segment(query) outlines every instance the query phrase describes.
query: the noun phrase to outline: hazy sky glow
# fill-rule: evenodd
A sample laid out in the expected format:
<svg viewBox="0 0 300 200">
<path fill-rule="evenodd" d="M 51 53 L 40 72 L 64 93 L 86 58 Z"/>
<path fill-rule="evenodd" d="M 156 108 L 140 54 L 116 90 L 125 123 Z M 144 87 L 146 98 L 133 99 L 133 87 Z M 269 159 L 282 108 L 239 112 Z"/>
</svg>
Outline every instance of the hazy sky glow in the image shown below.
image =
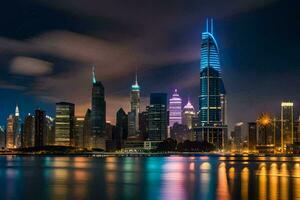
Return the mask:
<svg viewBox="0 0 300 200">
<path fill-rule="evenodd" d="M 149 94 L 154 91 L 171 92 L 177 88 L 185 103 L 189 95 L 194 106 L 198 109 L 200 42 L 206 17 L 213 17 L 215 21 L 215 35 L 220 48 L 222 73 L 228 96 L 228 115 L 230 124 L 240 121 L 252 121 L 262 112 L 270 112 L 276 114 L 280 111 L 280 101 L 291 100 L 295 102 L 296 109 L 300 110 L 300 94 L 297 89 L 300 84 L 300 65 L 298 60 L 300 49 L 299 37 L 300 33 L 299 22 L 300 15 L 298 9 L 300 5 L 297 1 L 281 0 L 234 0 L 230 1 L 220 0 L 148 0 L 143 1 L 137 0 L 126 1 L 120 0 L 12 0 L 4 2 L 0 9 L 0 55 L 0 125 L 4 124 L 7 115 L 14 111 L 15 104 L 19 104 L 21 115 L 31 113 L 38 107 L 46 110 L 48 114 L 54 115 L 54 103 L 58 101 L 67 101 L 75 103 L 77 114 L 83 115 L 90 104 L 92 64 L 96 66 L 96 77 L 103 82 L 106 90 L 107 110 L 107 120 L 115 121 L 115 111 L 122 107 L 128 111 L 130 86 L 134 80 L 134 72 L 137 67 L 144 108 L 148 101 Z"/>
</svg>

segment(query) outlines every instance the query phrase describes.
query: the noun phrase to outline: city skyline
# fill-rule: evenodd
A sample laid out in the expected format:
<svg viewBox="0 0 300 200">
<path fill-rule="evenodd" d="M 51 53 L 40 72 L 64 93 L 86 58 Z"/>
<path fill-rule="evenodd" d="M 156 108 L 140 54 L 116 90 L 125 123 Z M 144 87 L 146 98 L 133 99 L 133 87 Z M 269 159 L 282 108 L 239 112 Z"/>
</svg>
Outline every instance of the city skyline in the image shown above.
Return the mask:
<svg viewBox="0 0 300 200">
<path fill-rule="evenodd" d="M 19 23 L 17 18 L 13 25 L 22 30 L 18 32 L 11 31 L 9 26 L 2 33 L 3 53 L 1 72 L 1 89 L 4 96 L 0 116 L 0 124 L 5 126 L 5 121 L 8 115 L 13 112 L 15 105 L 19 105 L 22 119 L 28 113 L 33 113 L 36 107 L 45 110 L 49 115 L 54 116 L 55 110 L 55 102 L 64 101 L 75 103 L 77 110 L 77 115 L 84 115 L 90 101 L 90 66 L 95 65 L 97 69 L 97 75 L 107 90 L 107 119 L 114 122 L 116 112 L 121 106 L 127 112 L 129 108 L 129 90 L 136 68 L 138 68 L 141 88 L 141 111 L 145 110 L 145 106 L 149 103 L 149 96 L 152 91 L 171 93 L 176 88 L 180 89 L 184 106 L 188 96 L 197 111 L 198 109 L 197 99 L 199 88 L 198 76 L 201 43 L 200 34 L 205 28 L 205 20 L 207 16 L 214 18 L 216 26 L 215 31 L 219 43 L 222 63 L 224 71 L 223 76 L 227 91 L 229 104 L 228 123 L 231 127 L 238 121 L 252 121 L 256 119 L 260 112 L 269 112 L 279 115 L 277 107 L 282 101 L 293 101 L 297 112 L 297 102 L 300 97 L 291 91 L 291 84 L 298 84 L 297 73 L 297 62 L 292 58 L 297 49 L 298 40 L 296 36 L 299 31 L 298 27 L 290 28 L 297 14 L 291 1 L 268 1 L 261 3 L 255 1 L 247 4 L 227 5 L 236 10 L 220 14 L 216 12 L 222 4 L 215 7 L 214 3 L 207 5 L 208 11 L 198 14 L 188 23 L 181 13 L 174 17 L 182 20 L 175 30 L 170 31 L 169 27 L 174 24 L 167 20 L 166 15 L 158 9 L 158 13 L 164 20 L 159 24 L 145 23 L 146 30 L 161 25 L 165 27 L 163 35 L 146 36 L 148 44 L 132 42 L 133 36 L 141 34 L 139 30 L 132 29 L 131 24 L 139 24 L 138 20 L 127 17 L 123 23 L 113 23 L 112 27 L 107 27 L 110 21 L 101 20 L 104 16 L 94 16 L 100 22 L 88 24 L 86 18 L 81 18 L 75 13 L 84 27 L 75 28 L 74 23 L 68 17 L 73 14 L 62 2 L 61 6 L 62 11 L 55 10 L 55 6 L 47 4 L 31 3 L 31 10 L 41 14 L 41 20 L 49 21 L 49 27 L 40 26 L 40 21 L 34 22 L 35 28 L 26 33 L 28 25 Z M 123 52 L 128 57 L 120 67 L 115 67 L 120 63 L 114 63 L 115 59 L 106 60 L 102 56 L 102 49 L 109 53 L 108 57 L 120 56 Z M 66 47 L 71 42 L 87 51 L 76 54 L 70 48 L 64 49 L 57 43 L 65 38 Z M 162 57 L 153 58 L 142 55 L 132 47 L 162 54 Z M 50 22 L 49 18 L 54 16 L 62 17 L 68 24 L 64 26 Z M 122 26 L 129 28 L 124 33 L 125 40 L 121 40 L 119 32 L 113 29 Z M 56 55 L 46 42 L 49 38 L 59 50 Z M 160 39 L 167 44 L 160 46 L 150 46 L 152 39 L 156 41 Z M 262 56 L 256 54 L 257 49 L 268 48 L 269 52 Z M 281 47 L 291 47 L 294 51 L 288 54 L 283 51 Z M 42 67 L 38 70 L 31 68 L 29 64 L 35 64 Z M 286 44 L 281 41 L 287 34 L 290 42 Z M 32 18 L 35 14 L 23 14 L 26 19 Z M 238 112 L 249 107 L 254 108 L 245 113 Z M 94 59 L 93 55 L 99 53 L 101 59 Z M 120 17 L 107 16 L 120 22 Z M 280 75 L 284 81 L 279 84 L 277 80 Z M 174 3 L 174 9 L 180 7 L 180 3 Z M 167 48 L 171 48 L 171 54 L 165 54 Z M 165 80 L 157 79 L 158 76 L 165 76 Z M 52 14 L 40 11 L 57 11 Z M 276 24 L 272 26 L 273 18 L 277 19 Z M 254 44 L 246 39 L 255 39 Z M 60 88 L 58 84 L 63 84 L 66 88 Z M 177 74 L 183 79 L 178 82 Z M 244 23 L 250 25 L 245 30 Z M 8 2 L 8 8 L 14 8 Z M 148 13 L 141 19 L 147 19 Z M 10 14 L 8 19 L 15 19 Z M 83 17 L 88 14 L 84 10 Z M 276 30 L 276 35 L 270 34 Z M 21 2 L 19 7 L 25 6 Z M 73 58 L 78 55 L 78 60 Z M 42 53 L 36 53 L 42 49 Z M 282 72 L 283 65 L 285 73 Z"/>
</svg>

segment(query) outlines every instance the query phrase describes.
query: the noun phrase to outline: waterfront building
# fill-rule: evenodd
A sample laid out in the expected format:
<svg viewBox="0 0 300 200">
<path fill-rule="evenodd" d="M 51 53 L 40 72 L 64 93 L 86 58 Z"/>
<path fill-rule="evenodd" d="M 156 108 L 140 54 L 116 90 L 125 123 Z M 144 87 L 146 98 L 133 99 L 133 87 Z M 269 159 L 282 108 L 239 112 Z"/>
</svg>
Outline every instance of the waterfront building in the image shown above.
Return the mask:
<svg viewBox="0 0 300 200">
<path fill-rule="evenodd" d="M 92 148 L 92 139 L 93 139 L 92 135 L 91 124 L 91 110 L 89 109 L 87 109 L 84 119 L 83 134 L 83 143 L 85 148 Z"/>
<path fill-rule="evenodd" d="M 289 146 L 293 145 L 294 141 L 294 124 L 293 103 L 291 102 L 282 102 L 281 105 L 281 147 L 282 151 L 285 151 L 288 145 Z"/>
<path fill-rule="evenodd" d="M 225 116 L 226 116 L 226 99 L 225 88 L 222 80 L 221 73 L 221 68 L 219 54 L 219 49 L 213 33 L 213 22 L 211 19 L 211 28 L 209 31 L 208 27 L 209 25 L 207 20 L 207 27 L 206 31 L 202 33 L 201 51 L 200 74 L 200 85 L 199 108 L 199 127 L 195 128 L 196 134 L 196 139 L 202 141 L 207 141 L 214 144 L 218 149 L 223 149 L 225 144 L 225 140 L 227 133 L 227 128 Z"/>
<path fill-rule="evenodd" d="M 46 134 L 44 138 L 45 140 L 45 145 L 52 146 L 50 145 L 55 145 L 55 120 L 51 117 L 47 115 L 46 116 Z"/>
<path fill-rule="evenodd" d="M 9 115 L 8 119 L 7 117 L 6 137 L 6 147 L 9 148 L 17 148 L 21 147 L 21 124 L 19 116 L 19 110 L 18 106 L 16 106 L 14 115 Z"/>
<path fill-rule="evenodd" d="M 117 149 L 123 148 L 122 147 L 124 143 L 123 141 L 127 139 L 128 135 L 128 116 L 123 109 L 124 108 L 120 108 L 117 112 L 116 117 L 116 131 L 113 139 Z"/>
<path fill-rule="evenodd" d="M 39 109 L 35 110 L 35 129 L 34 146 L 37 147 L 41 147 L 45 146 L 45 140 L 47 132 L 46 131 L 46 115 L 45 111 L 41 110 L 42 109 Z"/>
<path fill-rule="evenodd" d="M 195 111 L 194 107 L 191 103 L 189 99 L 187 103 L 184 107 L 183 110 L 182 114 L 183 113 L 182 123 L 187 126 L 190 131 L 192 128 L 192 121 L 196 114 Z"/>
<path fill-rule="evenodd" d="M 25 117 L 24 121 L 23 134 L 23 140 L 22 147 L 26 148 L 31 147 L 35 146 L 34 145 L 35 127 L 35 120 L 34 116 L 30 115 L 30 113 Z"/>
<path fill-rule="evenodd" d="M 231 137 L 234 147 L 235 150 L 242 150 L 243 140 L 244 140 L 243 136 L 243 132 L 244 124 L 243 122 L 238 122 L 240 123 L 236 123 L 234 127 L 234 131 L 231 132 Z"/>
<path fill-rule="evenodd" d="M 140 86 L 138 85 L 137 76 L 137 74 L 135 78 L 135 82 L 131 87 L 130 98 L 131 110 L 128 114 L 128 136 L 130 137 L 134 136 L 134 137 L 138 136 L 139 132 L 139 122 L 140 104 Z"/>
<path fill-rule="evenodd" d="M 148 140 L 155 141 L 161 141 L 167 138 L 167 125 L 168 124 L 167 117 L 167 94 L 163 93 L 152 93 L 150 96 L 150 105 L 148 109 Z"/>
<path fill-rule="evenodd" d="M 103 84 L 99 81 L 96 80 L 95 71 L 93 67 L 92 84 L 92 99 L 91 120 L 91 125 L 92 137 L 93 137 L 91 146 L 92 145 L 94 148 L 98 148 L 105 149 L 105 133 L 106 127 L 105 129 L 106 121 L 106 110 L 105 93 Z"/>
<path fill-rule="evenodd" d="M 148 137 L 148 112 L 149 106 L 147 106 L 146 111 L 141 112 L 139 115 L 140 115 L 139 120 L 139 126 L 141 136 L 144 138 L 145 141 Z"/>
<path fill-rule="evenodd" d="M 84 147 L 84 119 L 86 118 L 77 116 L 76 118 L 75 116 L 75 122 L 74 139 L 75 147 Z"/>
<path fill-rule="evenodd" d="M 255 151 L 257 143 L 257 123 L 255 122 L 249 122 L 248 125 L 248 148 L 250 152 L 251 152 Z"/>
<path fill-rule="evenodd" d="M 55 145 L 60 146 L 74 146 L 74 121 L 75 119 L 74 114 L 75 110 L 75 106 L 73 103 L 63 102 L 58 102 L 60 103 L 56 103 L 56 107 L 55 128 Z"/>
<path fill-rule="evenodd" d="M 169 126 L 172 127 L 175 123 L 182 124 L 182 100 L 179 95 L 177 89 L 175 89 L 173 94 L 169 101 Z"/>
</svg>

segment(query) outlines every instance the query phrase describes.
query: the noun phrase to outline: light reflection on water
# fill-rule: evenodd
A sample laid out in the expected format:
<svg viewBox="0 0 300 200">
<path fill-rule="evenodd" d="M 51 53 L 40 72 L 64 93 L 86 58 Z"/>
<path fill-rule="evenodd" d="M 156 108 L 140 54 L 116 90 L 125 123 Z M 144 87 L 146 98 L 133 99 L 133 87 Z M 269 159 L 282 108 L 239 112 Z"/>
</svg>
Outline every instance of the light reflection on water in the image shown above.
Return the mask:
<svg viewBox="0 0 300 200">
<path fill-rule="evenodd" d="M 185 157 L 172 156 L 168 157 L 108 157 L 102 158 L 80 157 L 32 157 L 10 156 L 0 156 L 0 189 L 1 199 L 127 199 L 206 199 L 218 199 L 222 200 L 237 199 L 249 200 L 254 199 L 264 200 L 269 199 L 275 200 L 284 199 L 300 199 L 300 161 L 299 157 L 292 158 L 262 157 L 255 159 L 245 156 L 240 157 L 226 156 L 219 157 L 215 156 Z"/>
</svg>

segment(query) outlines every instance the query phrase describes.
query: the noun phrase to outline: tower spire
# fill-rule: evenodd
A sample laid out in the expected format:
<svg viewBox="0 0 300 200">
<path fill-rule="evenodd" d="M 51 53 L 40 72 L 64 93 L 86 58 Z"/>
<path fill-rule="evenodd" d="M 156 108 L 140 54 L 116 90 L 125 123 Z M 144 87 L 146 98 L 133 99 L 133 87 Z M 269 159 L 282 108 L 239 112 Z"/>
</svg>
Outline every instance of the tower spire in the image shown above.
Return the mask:
<svg viewBox="0 0 300 200">
<path fill-rule="evenodd" d="M 214 27 L 212 26 L 214 26 L 213 22 L 214 24 L 213 19 L 212 17 L 211 20 L 211 33 L 213 36 L 213 31 Z"/>
<path fill-rule="evenodd" d="M 138 74 L 137 76 L 137 70 L 136 68 L 135 75 L 135 85 L 138 85 L 138 76 L 137 78 Z"/>
<path fill-rule="evenodd" d="M 93 84 L 96 83 L 95 71 L 95 67 L 93 65 L 92 72 L 92 82 Z"/>
<path fill-rule="evenodd" d="M 209 32 L 209 21 L 207 17 L 206 22 L 206 32 Z"/>
<path fill-rule="evenodd" d="M 19 117 L 19 109 L 18 105 L 16 105 L 15 112 L 15 116 L 18 117 Z"/>
</svg>

